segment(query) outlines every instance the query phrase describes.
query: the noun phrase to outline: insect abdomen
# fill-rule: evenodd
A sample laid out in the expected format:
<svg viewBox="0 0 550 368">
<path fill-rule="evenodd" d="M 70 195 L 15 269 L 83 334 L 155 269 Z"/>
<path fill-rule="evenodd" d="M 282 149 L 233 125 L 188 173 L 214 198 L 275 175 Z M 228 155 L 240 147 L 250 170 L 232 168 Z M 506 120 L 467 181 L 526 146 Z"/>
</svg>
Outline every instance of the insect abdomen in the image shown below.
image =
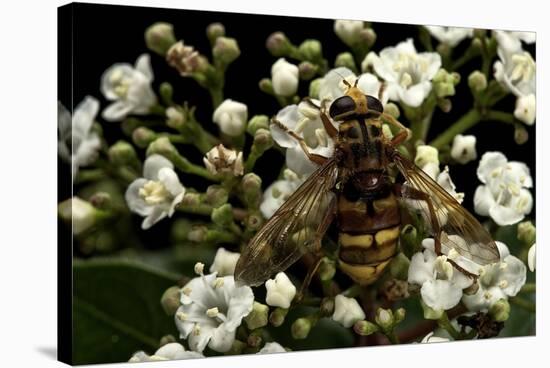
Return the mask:
<svg viewBox="0 0 550 368">
<path fill-rule="evenodd" d="M 397 251 L 397 243 L 400 231 L 400 215 L 397 200 L 391 191 L 386 197 L 369 200 L 359 199 L 352 201 L 344 196 L 339 197 L 338 206 L 339 226 L 340 230 L 339 239 L 339 258 L 340 268 L 356 282 L 362 285 L 369 285 L 377 280 L 395 255 Z"/>
</svg>

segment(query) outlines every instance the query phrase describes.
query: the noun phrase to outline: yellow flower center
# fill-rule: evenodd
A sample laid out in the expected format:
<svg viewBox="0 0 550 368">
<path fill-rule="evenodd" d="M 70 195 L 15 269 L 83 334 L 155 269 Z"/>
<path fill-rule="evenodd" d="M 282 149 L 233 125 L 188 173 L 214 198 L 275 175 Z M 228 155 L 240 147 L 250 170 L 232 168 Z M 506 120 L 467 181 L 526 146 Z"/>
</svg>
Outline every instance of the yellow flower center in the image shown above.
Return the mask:
<svg viewBox="0 0 550 368">
<path fill-rule="evenodd" d="M 113 86 L 113 91 L 114 89 L 115 94 L 121 98 L 125 98 L 127 96 L 130 84 L 129 78 L 125 77 L 120 69 L 116 69 L 110 74 L 109 80 Z"/>
<path fill-rule="evenodd" d="M 152 205 L 156 205 L 165 202 L 170 198 L 170 194 L 166 188 L 162 183 L 158 181 L 153 181 L 151 180 L 144 184 L 144 185 L 139 191 L 139 195 L 147 204 Z"/>
</svg>

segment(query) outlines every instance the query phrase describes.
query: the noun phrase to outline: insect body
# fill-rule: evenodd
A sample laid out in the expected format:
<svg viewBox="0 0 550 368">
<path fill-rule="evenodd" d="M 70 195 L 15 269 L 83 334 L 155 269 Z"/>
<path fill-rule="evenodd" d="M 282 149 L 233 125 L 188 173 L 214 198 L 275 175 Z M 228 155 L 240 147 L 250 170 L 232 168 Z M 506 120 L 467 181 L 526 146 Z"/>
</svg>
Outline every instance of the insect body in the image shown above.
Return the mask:
<svg viewBox="0 0 550 368">
<path fill-rule="evenodd" d="M 355 86 L 348 85 L 348 93 L 332 102 L 329 112 L 331 119 L 340 123 L 337 130 L 322 108 L 321 118 L 328 135 L 336 142 L 333 157 L 327 158 L 310 153 L 302 138 L 275 120 L 278 128 L 284 130 L 298 141 L 309 159 L 320 166 L 288 199 L 254 237 L 243 251 L 237 264 L 235 274 L 236 280 L 253 286 L 260 284 L 277 272 L 285 270 L 307 252 L 320 253 L 322 237 L 335 219 L 339 231 L 339 268 L 360 285 L 368 285 L 377 280 L 398 251 L 398 239 L 401 225 L 400 204 L 421 212 L 434 237 L 435 251 L 438 255 L 446 255 L 455 268 L 469 276 L 476 276 L 455 260 L 461 258 L 481 265 L 499 261 L 498 249 L 488 233 L 470 213 L 423 171 L 399 153 L 395 147 L 407 139 L 409 131 L 397 121 L 383 113 L 383 106 L 377 98 L 365 95 Z M 383 121 L 399 128 L 399 132 L 389 141 L 382 132 Z M 404 184 L 397 184 L 388 169 L 395 164 L 406 180 Z M 306 286 L 314 270 L 314 266 L 306 278 Z"/>
</svg>

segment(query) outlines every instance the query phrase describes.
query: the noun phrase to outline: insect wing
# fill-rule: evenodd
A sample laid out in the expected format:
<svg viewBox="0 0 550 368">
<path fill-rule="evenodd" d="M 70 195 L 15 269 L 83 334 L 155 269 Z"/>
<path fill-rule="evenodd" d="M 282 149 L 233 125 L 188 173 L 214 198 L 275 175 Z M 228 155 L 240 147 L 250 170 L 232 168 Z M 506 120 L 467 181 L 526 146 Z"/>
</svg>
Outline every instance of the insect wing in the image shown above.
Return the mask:
<svg viewBox="0 0 550 368">
<path fill-rule="evenodd" d="M 412 162 L 395 152 L 393 160 L 406 180 L 402 187 L 402 201 L 408 207 L 421 213 L 427 223 L 433 229 L 439 227 L 442 253 L 448 255 L 452 248 L 465 258 L 479 265 L 483 265 L 498 262 L 500 258 L 498 249 L 491 236 L 475 217 L 471 214 L 451 195 L 427 174 Z M 431 212 L 427 202 L 423 200 L 413 199 L 418 191 L 426 193 L 432 206 Z M 437 225 L 431 213 L 435 214 Z"/>
<path fill-rule="evenodd" d="M 310 251 L 316 240 L 323 236 L 319 231 L 324 221 L 334 206 L 335 200 L 335 194 L 331 191 L 336 181 L 337 175 L 337 166 L 334 159 L 330 159 L 315 171 L 288 199 L 274 214 L 252 239 L 242 253 L 236 266 L 235 275 L 236 280 L 252 286 L 259 285 L 276 273 L 284 270 L 294 263 L 305 253 Z"/>
</svg>

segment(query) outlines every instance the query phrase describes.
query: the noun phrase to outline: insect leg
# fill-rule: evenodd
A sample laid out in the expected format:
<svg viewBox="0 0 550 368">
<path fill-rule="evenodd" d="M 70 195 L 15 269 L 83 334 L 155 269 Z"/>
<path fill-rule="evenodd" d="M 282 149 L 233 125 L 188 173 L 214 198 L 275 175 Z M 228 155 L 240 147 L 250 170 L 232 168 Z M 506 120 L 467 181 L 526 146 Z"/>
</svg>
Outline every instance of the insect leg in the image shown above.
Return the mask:
<svg viewBox="0 0 550 368">
<path fill-rule="evenodd" d="M 301 137 L 295 132 L 291 130 L 283 124 L 276 119 L 272 119 L 271 122 L 284 131 L 299 142 L 300 146 L 310 161 L 314 162 L 315 164 L 320 165 L 324 164 L 329 158 L 316 154 L 311 153 L 307 145 L 302 137 Z"/>
<path fill-rule="evenodd" d="M 378 93 L 378 99 L 381 100 L 382 100 L 382 96 L 385 91 L 387 86 L 386 82 L 382 82 L 379 88 Z"/>
<path fill-rule="evenodd" d="M 381 115 L 385 122 L 396 127 L 400 129 L 400 130 L 392 140 L 391 143 L 394 147 L 395 146 L 410 138 L 411 134 L 411 131 L 396 119 L 394 117 L 387 113 L 382 113 Z"/>
<path fill-rule="evenodd" d="M 324 127 L 330 137 L 333 138 L 337 137 L 338 133 L 338 131 L 332 124 L 329 117 L 326 112 L 326 104 L 329 100 L 323 100 L 321 104 L 321 109 L 320 116 Z"/>
<path fill-rule="evenodd" d="M 441 226 L 438 219 L 432 202 L 429 195 L 426 193 L 411 187 L 403 187 L 402 185 L 396 184 L 396 193 L 403 198 L 407 199 L 424 201 L 427 205 L 430 217 L 434 240 L 434 251 L 439 256 L 443 255 L 441 243 L 442 231 Z M 446 260 L 453 265 L 453 267 L 465 275 L 475 279 L 479 276 L 466 270 L 455 262 L 454 260 L 448 259 Z"/>
</svg>

